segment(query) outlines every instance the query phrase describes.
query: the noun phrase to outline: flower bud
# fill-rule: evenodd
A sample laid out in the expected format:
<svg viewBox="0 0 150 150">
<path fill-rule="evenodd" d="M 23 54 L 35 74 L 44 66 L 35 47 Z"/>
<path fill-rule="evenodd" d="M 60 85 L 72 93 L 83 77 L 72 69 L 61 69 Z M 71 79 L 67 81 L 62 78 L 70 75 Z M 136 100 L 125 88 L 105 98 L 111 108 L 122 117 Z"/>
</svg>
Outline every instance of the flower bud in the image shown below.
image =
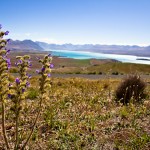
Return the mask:
<svg viewBox="0 0 150 150">
<path fill-rule="evenodd" d="M 10 42 L 11 39 L 7 39 L 7 43 Z"/>
<path fill-rule="evenodd" d="M 7 31 L 3 34 L 8 35 L 9 33 L 9 31 Z"/>
<path fill-rule="evenodd" d="M 30 84 L 27 80 L 26 85 L 28 88 L 30 85 Z"/>
<path fill-rule="evenodd" d="M 18 84 L 20 84 L 20 79 L 18 78 L 16 78 L 15 82 Z"/>
<path fill-rule="evenodd" d="M 7 49 L 6 54 L 9 54 L 10 52 L 10 50 L 8 50 Z"/>
<path fill-rule="evenodd" d="M 25 91 L 24 87 L 22 90 L 22 93 L 26 92 Z"/>
<path fill-rule="evenodd" d="M 42 67 L 41 71 L 44 72 L 45 71 L 45 67 Z"/>
<path fill-rule="evenodd" d="M 55 66 L 52 64 L 51 63 L 49 67 L 52 68 Z"/>
<path fill-rule="evenodd" d="M 11 98 L 11 94 L 8 94 L 8 98 Z"/>
<path fill-rule="evenodd" d="M 46 76 L 51 77 L 51 74 L 50 73 Z"/>
<path fill-rule="evenodd" d="M 41 71 L 37 70 L 36 69 L 36 73 L 39 73 Z"/>
</svg>

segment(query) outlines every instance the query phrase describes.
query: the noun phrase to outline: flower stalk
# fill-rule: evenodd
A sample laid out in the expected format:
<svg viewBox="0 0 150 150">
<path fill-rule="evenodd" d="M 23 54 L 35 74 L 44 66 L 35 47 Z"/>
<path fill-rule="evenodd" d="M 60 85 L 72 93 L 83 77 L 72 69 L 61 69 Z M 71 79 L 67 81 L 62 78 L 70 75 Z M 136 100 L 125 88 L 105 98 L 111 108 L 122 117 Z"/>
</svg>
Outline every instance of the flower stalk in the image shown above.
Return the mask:
<svg viewBox="0 0 150 150">
<path fill-rule="evenodd" d="M 5 32 L 0 31 L 0 101 L 2 109 L 2 131 L 4 139 L 6 146 L 7 149 L 10 149 L 9 146 L 8 140 L 6 132 L 5 113 L 5 106 L 7 101 L 6 100 L 7 98 L 8 88 L 7 88 L 9 83 L 8 80 L 8 72 L 7 72 L 10 66 L 10 61 L 8 61 L 7 56 L 7 49 L 6 51 L 5 47 L 7 43 L 7 40 L 5 40 L 4 41 L 3 36 L 6 35 L 10 32 L 7 32 L 7 34 L 5 34 Z M 0 28 L 1 30 L 2 26 L 0 23 Z"/>
<path fill-rule="evenodd" d="M 13 107 L 10 109 L 14 112 L 15 116 L 15 143 L 14 150 L 17 150 L 20 143 L 19 134 L 19 126 L 20 118 L 22 107 L 22 102 L 25 100 L 26 96 L 26 91 L 30 84 L 28 80 L 30 77 L 26 72 L 30 66 L 30 57 L 27 55 L 23 56 L 16 56 L 17 62 L 16 64 L 19 69 L 19 74 L 20 76 L 15 79 L 15 83 L 10 86 L 10 91 L 9 96 L 11 99 L 13 103 Z"/>
<path fill-rule="evenodd" d="M 45 59 L 39 59 L 39 63 L 43 64 L 42 65 L 42 67 L 40 71 L 38 69 L 37 71 L 39 75 L 40 73 L 41 77 L 39 79 L 39 91 L 40 93 L 39 98 L 39 102 L 38 111 L 33 124 L 31 131 L 27 139 L 21 149 L 22 150 L 24 150 L 32 135 L 36 124 L 40 115 L 42 108 L 43 99 L 44 100 L 49 99 L 48 94 L 49 88 L 51 87 L 50 83 L 50 79 L 49 76 L 50 78 L 51 69 L 53 65 L 51 64 L 52 58 L 50 55 L 47 55 L 43 58 Z"/>
</svg>

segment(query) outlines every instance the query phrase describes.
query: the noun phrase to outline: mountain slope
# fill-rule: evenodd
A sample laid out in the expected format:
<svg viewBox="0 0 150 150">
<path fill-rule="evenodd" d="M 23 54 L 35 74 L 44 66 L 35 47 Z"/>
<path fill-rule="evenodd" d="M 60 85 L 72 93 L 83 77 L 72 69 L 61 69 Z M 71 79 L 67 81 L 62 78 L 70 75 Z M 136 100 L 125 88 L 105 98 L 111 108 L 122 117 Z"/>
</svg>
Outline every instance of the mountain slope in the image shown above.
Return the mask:
<svg viewBox="0 0 150 150">
<path fill-rule="evenodd" d="M 40 51 L 45 50 L 41 47 L 40 47 L 37 43 L 32 41 L 33 40 L 26 40 L 22 41 L 16 40 L 17 41 L 10 40 L 10 41 L 7 46 L 8 49 L 15 50 L 36 50 Z"/>
<path fill-rule="evenodd" d="M 41 41 L 34 42 L 31 40 L 27 40 L 21 41 L 17 40 L 15 41 L 11 40 L 6 47 L 12 50 L 16 50 L 31 51 L 35 50 L 39 51 L 48 50 L 69 50 L 82 51 L 86 51 L 102 53 L 117 54 L 135 55 L 138 56 L 145 56 L 150 57 L 150 46 L 145 47 L 135 46 L 137 45 L 132 46 L 124 45 L 106 45 L 94 44 L 96 45 L 90 44 L 86 44 L 82 45 L 76 44 L 78 45 L 68 44 L 50 44 L 43 42 L 39 42 Z"/>
<path fill-rule="evenodd" d="M 149 56 L 150 58 L 150 46 L 145 47 L 135 46 L 137 45 L 132 46 L 124 45 L 105 45 L 95 44 L 97 45 L 89 44 L 80 45 L 66 44 L 61 44 L 63 45 L 55 44 L 50 44 L 42 42 L 41 42 L 37 41 L 39 42 L 35 42 L 44 49 L 49 50 L 53 49 L 54 50 L 74 50 L 78 51 L 78 50 L 82 51 L 86 51 L 102 53 L 119 54 L 133 55 L 142 56 Z"/>
</svg>

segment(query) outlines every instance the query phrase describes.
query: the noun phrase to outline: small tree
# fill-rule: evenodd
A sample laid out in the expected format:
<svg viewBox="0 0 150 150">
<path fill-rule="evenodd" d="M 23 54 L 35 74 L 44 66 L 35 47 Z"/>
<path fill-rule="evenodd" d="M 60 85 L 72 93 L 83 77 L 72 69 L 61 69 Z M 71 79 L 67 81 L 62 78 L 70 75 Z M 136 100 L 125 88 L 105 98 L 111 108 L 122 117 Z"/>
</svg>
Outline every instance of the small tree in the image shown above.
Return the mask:
<svg viewBox="0 0 150 150">
<path fill-rule="evenodd" d="M 115 97 L 116 101 L 118 101 L 124 104 L 127 104 L 131 102 L 132 99 L 133 101 L 134 102 L 139 102 L 143 100 L 145 97 L 146 99 L 145 87 L 146 89 L 146 83 L 139 77 L 141 76 L 135 75 L 131 75 L 129 76 L 123 80 L 121 84 L 118 87 L 115 93 Z"/>
</svg>

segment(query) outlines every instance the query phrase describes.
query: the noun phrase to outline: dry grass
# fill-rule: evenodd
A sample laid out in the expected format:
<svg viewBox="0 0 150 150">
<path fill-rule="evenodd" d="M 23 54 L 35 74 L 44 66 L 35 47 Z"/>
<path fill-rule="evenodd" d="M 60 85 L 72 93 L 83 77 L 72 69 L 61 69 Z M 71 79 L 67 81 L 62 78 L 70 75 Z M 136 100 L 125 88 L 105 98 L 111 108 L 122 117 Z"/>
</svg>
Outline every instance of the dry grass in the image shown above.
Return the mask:
<svg viewBox="0 0 150 150">
<path fill-rule="evenodd" d="M 92 80 L 77 78 L 51 78 L 51 88 L 49 91 L 49 100 L 43 102 L 42 111 L 33 135 L 26 149 L 39 150 L 39 149 L 46 150 L 48 149 L 53 150 L 77 150 L 81 149 L 86 150 L 108 150 L 119 149 L 128 150 L 133 149 L 146 150 L 150 150 L 150 100 L 148 96 L 142 104 L 130 104 L 126 106 L 122 106 L 121 104 L 116 104 L 114 100 L 114 93 L 121 79 L 110 79 L 108 75 L 106 79 L 96 80 Z M 89 74 L 94 72 L 96 74 L 100 72 L 110 74 L 117 71 L 124 74 L 132 73 L 131 71 L 143 74 L 149 74 L 149 66 L 147 65 L 125 64 L 117 62 L 113 62 L 96 60 L 78 60 L 54 57 L 53 62 L 55 66 L 55 70 L 52 72 L 61 73 L 82 73 Z M 20 139 L 24 142 L 30 131 L 37 111 L 38 101 L 38 76 L 31 78 L 31 88 L 27 94 L 27 98 L 22 107 L 23 107 L 22 114 L 20 120 Z M 9 142 L 13 144 L 14 142 L 14 124 L 12 112 L 8 111 L 12 103 L 10 100 L 7 103 L 6 119 L 7 133 L 9 138 Z M 46 54 L 42 53 L 33 53 L 29 53 L 32 59 L 32 69 L 29 73 L 34 73 L 36 69 L 39 69 L 39 65 L 37 62 L 36 56 L 41 57 Z M 11 54 L 10 56 L 14 67 L 15 55 L 23 55 L 27 53 L 17 52 Z M 5 146 L 2 135 L 1 126 L 0 127 L 0 149 L 4 149 Z M 150 85 L 148 85 L 146 90 L 150 97 Z M 13 82 L 14 77 L 10 75 L 10 78 Z M 150 82 L 147 78 L 147 82 Z M 1 106 L 0 108 L 0 114 L 1 112 Z M 1 117 L 0 119 L 0 125 L 1 123 Z"/>
<path fill-rule="evenodd" d="M 27 149 L 37 150 L 40 149 L 45 150 L 49 149 L 54 150 L 75 150 L 79 149 L 88 150 L 101 150 L 99 149 L 107 150 L 111 150 L 115 148 L 127 150 L 131 149 L 148 150 L 150 149 L 150 101 L 148 97 L 143 104 L 135 105 L 131 104 L 127 106 L 123 106 L 115 103 L 113 99 L 114 99 L 114 91 L 121 80 L 114 79 L 106 80 L 91 80 L 76 78 L 70 78 L 66 79 L 60 78 L 52 78 L 51 85 L 52 83 L 52 87 L 49 92 L 49 100 L 43 103 L 43 110 L 37 124 L 36 129 L 32 137 L 31 141 L 28 145 Z M 34 100 L 27 99 L 27 100 L 24 104 L 22 114 L 20 128 L 20 134 L 22 130 L 23 132 L 22 140 L 27 136 L 32 125 L 32 123 L 36 113 L 37 101 L 38 103 L 36 96 Z M 7 113 L 7 132 L 10 138 L 11 137 L 10 141 L 14 142 L 13 141 L 14 131 L 12 118 L 11 113 Z M 37 87 L 39 87 L 37 83 L 38 77 L 31 78 L 32 87 L 30 95 L 33 89 L 38 91 Z M 1 134 L 0 135 L 0 141 L 1 150 L 4 145 Z M 147 89 L 148 93 L 150 91 L 150 87 L 148 85 Z M 11 103 L 12 102 L 8 102 L 8 109 Z"/>
</svg>

